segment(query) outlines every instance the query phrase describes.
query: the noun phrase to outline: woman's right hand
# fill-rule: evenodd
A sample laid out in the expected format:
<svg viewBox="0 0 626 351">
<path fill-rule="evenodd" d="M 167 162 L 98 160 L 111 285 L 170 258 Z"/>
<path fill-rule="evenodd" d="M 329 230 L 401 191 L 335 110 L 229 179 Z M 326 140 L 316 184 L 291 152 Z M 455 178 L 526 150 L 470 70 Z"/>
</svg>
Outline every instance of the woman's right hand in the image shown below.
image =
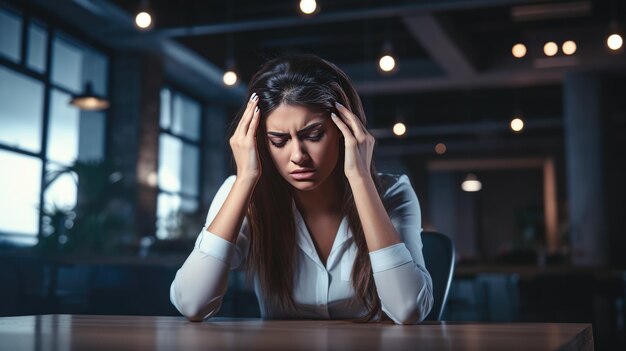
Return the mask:
<svg viewBox="0 0 626 351">
<path fill-rule="evenodd" d="M 257 94 L 253 93 L 249 100 L 246 108 L 233 135 L 229 141 L 235 159 L 237 170 L 237 178 L 242 179 L 250 179 L 255 181 L 259 179 L 262 173 L 256 142 L 256 132 L 260 117 L 258 102 L 259 98 Z"/>
</svg>

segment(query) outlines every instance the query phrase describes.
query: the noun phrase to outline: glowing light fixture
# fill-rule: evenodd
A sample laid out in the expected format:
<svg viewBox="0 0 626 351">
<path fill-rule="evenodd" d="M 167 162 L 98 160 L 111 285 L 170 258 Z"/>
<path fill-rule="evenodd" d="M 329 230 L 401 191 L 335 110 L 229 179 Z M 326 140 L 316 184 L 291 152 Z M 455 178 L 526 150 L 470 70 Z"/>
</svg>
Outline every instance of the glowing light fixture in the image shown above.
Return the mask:
<svg viewBox="0 0 626 351">
<path fill-rule="evenodd" d="M 515 118 L 510 121 L 510 127 L 513 131 L 517 132 L 521 132 L 524 128 L 524 123 L 522 119 L 518 117 Z"/>
<path fill-rule="evenodd" d="M 238 82 L 238 78 L 234 56 L 234 39 L 232 35 L 229 35 L 227 43 L 227 58 L 225 64 L 225 72 L 223 76 L 223 81 L 226 86 L 234 86 Z"/>
<path fill-rule="evenodd" d="M 142 11 L 137 14 L 135 18 L 135 24 L 141 29 L 147 29 L 151 26 L 152 22 L 152 18 L 150 14 L 148 12 Z"/>
<path fill-rule="evenodd" d="M 300 9 L 302 13 L 307 14 L 311 14 L 315 12 L 317 8 L 317 5 L 315 0 L 301 0 L 299 4 Z"/>
<path fill-rule="evenodd" d="M 544 46 L 543 50 L 545 55 L 550 57 L 556 55 L 558 51 L 558 45 L 554 42 L 547 42 Z"/>
<path fill-rule="evenodd" d="M 237 83 L 237 74 L 233 71 L 226 71 L 223 76 L 223 81 L 225 85 L 231 86 Z"/>
<path fill-rule="evenodd" d="M 393 126 L 393 132 L 396 136 L 400 136 L 405 134 L 407 129 L 405 125 L 403 123 L 399 122 Z"/>
<path fill-rule="evenodd" d="M 527 52 L 527 49 L 525 45 L 520 43 L 513 45 L 512 52 L 513 56 L 517 58 L 521 58 L 525 56 Z"/>
<path fill-rule="evenodd" d="M 435 152 L 440 155 L 444 154 L 447 150 L 447 148 L 445 144 L 443 143 L 437 143 L 435 146 Z"/>
<path fill-rule="evenodd" d="M 461 186 L 462 190 L 468 192 L 477 192 L 481 190 L 482 188 L 482 184 L 478 179 L 475 174 L 471 173 L 469 173 L 465 178 Z"/>
<path fill-rule="evenodd" d="M 577 48 L 577 46 L 575 42 L 571 40 L 567 40 L 569 41 L 565 41 L 562 45 L 562 50 L 565 55 L 572 55 L 576 52 Z"/>
<path fill-rule="evenodd" d="M 153 22 L 152 16 L 150 13 L 149 0 L 142 0 L 139 5 L 137 14 L 135 17 L 135 25 L 141 30 L 147 30 L 152 26 Z"/>
<path fill-rule="evenodd" d="M 108 100 L 98 96 L 93 93 L 92 84 L 87 82 L 83 93 L 79 95 L 74 95 L 70 101 L 70 104 L 79 108 L 82 110 L 95 111 L 101 110 L 105 109 L 109 107 L 109 102 Z"/>
<path fill-rule="evenodd" d="M 379 66 L 383 71 L 388 72 L 392 71 L 395 67 L 395 59 L 390 55 L 385 55 L 380 58 L 379 62 Z"/>
<path fill-rule="evenodd" d="M 607 46 L 612 50 L 615 51 L 619 50 L 622 46 L 623 44 L 623 40 L 622 36 L 616 33 L 609 35 L 606 41 Z"/>
</svg>

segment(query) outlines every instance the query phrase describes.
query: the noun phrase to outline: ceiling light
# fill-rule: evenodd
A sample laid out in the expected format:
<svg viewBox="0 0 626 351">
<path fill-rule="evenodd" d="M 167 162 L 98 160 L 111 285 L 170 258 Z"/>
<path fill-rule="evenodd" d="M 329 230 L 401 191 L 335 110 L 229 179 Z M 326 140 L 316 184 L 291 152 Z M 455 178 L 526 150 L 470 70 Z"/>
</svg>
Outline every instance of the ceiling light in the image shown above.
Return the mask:
<svg viewBox="0 0 626 351">
<path fill-rule="evenodd" d="M 152 22 L 152 20 L 151 16 L 148 12 L 142 11 L 136 15 L 135 20 L 136 25 L 141 29 L 147 29 L 151 26 Z"/>
<path fill-rule="evenodd" d="M 521 58 L 525 56 L 527 52 L 527 49 L 525 45 L 520 43 L 513 45 L 512 52 L 513 56 L 517 58 Z"/>
<path fill-rule="evenodd" d="M 615 33 L 609 36 L 606 41 L 607 45 L 610 49 L 615 51 L 620 49 L 622 47 L 623 43 L 623 39 L 619 34 Z"/>
<path fill-rule="evenodd" d="M 83 93 L 79 95 L 74 95 L 70 101 L 70 104 L 79 108 L 82 110 L 92 111 L 96 111 L 105 109 L 109 107 L 109 101 L 106 99 L 98 96 L 93 93 L 92 84 L 87 82 Z"/>
<path fill-rule="evenodd" d="M 476 192 L 481 190 L 482 188 L 482 184 L 478 179 L 475 174 L 469 173 L 466 177 L 461 186 L 463 191 L 470 192 Z"/>
<path fill-rule="evenodd" d="M 225 85 L 231 86 L 237 83 L 237 74 L 233 71 L 226 71 L 223 76 L 223 81 Z"/>
<path fill-rule="evenodd" d="M 390 55 L 385 55 L 379 59 L 379 66 L 383 71 L 388 72 L 392 71 L 395 67 L 395 59 Z"/>
<path fill-rule="evenodd" d="M 521 132 L 522 131 L 524 127 L 524 123 L 522 119 L 517 117 L 513 119 L 512 119 L 510 123 L 510 127 L 513 131 L 517 132 Z"/>
<path fill-rule="evenodd" d="M 570 40 L 566 41 L 562 44 L 562 49 L 563 53 L 567 55 L 571 55 L 575 53 L 577 49 L 577 46 L 575 42 Z"/>
<path fill-rule="evenodd" d="M 393 132 L 396 136 L 400 136 L 405 134 L 406 132 L 406 127 L 403 123 L 399 122 L 393 126 Z"/>
<path fill-rule="evenodd" d="M 528 21 L 533 21 L 551 19 L 566 18 L 581 17 L 590 14 L 592 10 L 591 2 L 588 0 L 582 1 L 574 1 L 554 3 L 534 4 L 515 6 L 511 8 L 511 16 L 515 22 Z"/>
<path fill-rule="evenodd" d="M 547 42 L 544 46 L 543 51 L 544 49 L 544 54 L 547 56 L 553 56 L 557 54 L 558 50 L 558 45 L 554 42 Z"/>
<path fill-rule="evenodd" d="M 316 2 L 315 0 L 301 0 L 299 5 L 301 12 L 308 15 L 314 13 L 317 7 Z"/>
<path fill-rule="evenodd" d="M 443 143 L 437 143 L 435 146 L 435 152 L 440 155 L 444 154 L 447 150 L 447 148 L 445 144 Z"/>
</svg>

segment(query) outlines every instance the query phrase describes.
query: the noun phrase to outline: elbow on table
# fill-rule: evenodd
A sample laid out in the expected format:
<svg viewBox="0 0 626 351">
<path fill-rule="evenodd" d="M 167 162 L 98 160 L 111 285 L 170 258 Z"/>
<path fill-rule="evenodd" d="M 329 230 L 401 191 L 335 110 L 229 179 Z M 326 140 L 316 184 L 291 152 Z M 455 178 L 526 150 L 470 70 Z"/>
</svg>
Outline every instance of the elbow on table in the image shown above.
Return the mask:
<svg viewBox="0 0 626 351">
<path fill-rule="evenodd" d="M 433 299 L 431 294 L 421 299 L 414 299 L 407 303 L 401 308 L 397 310 L 392 314 L 386 311 L 388 314 L 396 324 L 408 325 L 409 324 L 417 324 L 425 320 L 431 310 L 433 303 Z"/>
<path fill-rule="evenodd" d="M 221 299 L 216 303 L 210 303 L 205 306 L 181 306 L 180 311 L 182 315 L 186 317 L 189 321 L 194 322 L 200 322 L 215 315 L 219 310 L 221 306 Z"/>
<path fill-rule="evenodd" d="M 406 325 L 417 324 L 423 321 L 427 314 L 422 311 L 418 308 L 407 308 L 403 310 L 398 312 L 397 312 L 393 319 L 396 324 Z"/>
<path fill-rule="evenodd" d="M 220 309 L 222 302 L 222 296 L 217 296 L 205 303 L 199 303 L 190 299 L 185 299 L 185 296 L 178 295 L 173 289 L 172 291 L 171 302 L 184 317 L 193 322 L 199 322 L 215 315 Z"/>
</svg>

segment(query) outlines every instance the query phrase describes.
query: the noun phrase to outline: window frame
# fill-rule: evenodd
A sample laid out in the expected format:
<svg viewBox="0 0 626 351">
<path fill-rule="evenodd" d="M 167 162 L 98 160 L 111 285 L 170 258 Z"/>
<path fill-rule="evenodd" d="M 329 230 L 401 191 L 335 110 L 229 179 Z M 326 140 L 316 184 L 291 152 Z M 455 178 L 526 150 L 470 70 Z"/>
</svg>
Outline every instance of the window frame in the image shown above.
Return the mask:
<svg viewBox="0 0 626 351">
<path fill-rule="evenodd" d="M 205 154 L 206 140 L 205 135 L 207 124 L 205 116 L 206 112 L 206 107 L 203 99 L 194 94 L 190 94 L 189 92 L 172 82 L 166 81 L 161 88 L 160 92 L 167 88 L 170 93 L 169 114 L 171 119 L 169 128 L 164 128 L 161 124 L 161 112 L 160 110 L 158 123 L 159 127 L 159 148 L 157 158 L 157 180 L 159 176 L 158 171 L 160 164 L 160 140 L 162 133 L 177 139 L 185 145 L 197 147 L 198 153 L 198 173 L 197 184 L 198 193 L 195 195 L 190 195 L 180 191 L 176 192 L 162 189 L 158 181 L 156 186 L 157 194 L 157 211 L 158 211 L 158 198 L 161 193 L 172 196 L 177 196 L 183 199 L 197 200 L 197 209 L 193 214 L 197 215 L 203 207 L 203 199 L 202 194 L 204 189 L 203 182 L 205 174 L 204 166 L 205 164 Z M 195 102 L 199 105 L 199 126 L 200 132 L 198 142 L 188 137 L 172 132 L 172 127 L 174 119 L 174 106 L 173 102 L 176 95 L 180 95 Z M 158 229 L 155 225 L 155 238 L 158 240 L 169 240 L 170 238 L 161 239 L 156 236 Z M 155 218 L 159 218 L 157 212 Z"/>
<path fill-rule="evenodd" d="M 39 152 L 34 152 L 7 145 L 0 142 L 0 149 L 6 151 L 37 158 L 41 163 L 38 228 L 36 235 L 26 235 L 22 233 L 9 232 L 0 229 L 0 245 L 6 241 L 11 245 L 19 245 L 24 242 L 29 242 L 25 245 L 36 245 L 43 236 L 44 201 L 46 188 L 46 170 L 49 163 L 57 163 L 48 159 L 47 155 L 48 149 L 48 136 L 50 129 L 50 112 L 52 91 L 56 90 L 71 95 L 76 93 L 62 86 L 53 83 L 51 73 L 53 61 L 53 44 L 56 37 L 68 41 L 72 44 L 79 45 L 85 49 L 96 51 L 107 59 L 106 86 L 106 94 L 109 99 L 112 93 L 111 80 L 111 70 L 112 54 L 111 50 L 93 41 L 78 30 L 71 28 L 46 14 L 29 7 L 20 7 L 0 1 L 0 10 L 14 14 L 21 17 L 20 59 L 17 63 L 0 55 L 0 65 L 9 70 L 38 81 L 43 84 L 43 107 L 41 119 L 41 133 L 40 138 L 41 146 Z M 45 44 L 45 72 L 41 73 L 30 67 L 28 62 L 29 28 L 31 23 L 44 26 L 47 32 Z M 107 110 L 103 111 L 105 120 L 103 138 L 104 142 L 103 149 L 103 160 L 109 160 L 110 120 Z"/>
</svg>

